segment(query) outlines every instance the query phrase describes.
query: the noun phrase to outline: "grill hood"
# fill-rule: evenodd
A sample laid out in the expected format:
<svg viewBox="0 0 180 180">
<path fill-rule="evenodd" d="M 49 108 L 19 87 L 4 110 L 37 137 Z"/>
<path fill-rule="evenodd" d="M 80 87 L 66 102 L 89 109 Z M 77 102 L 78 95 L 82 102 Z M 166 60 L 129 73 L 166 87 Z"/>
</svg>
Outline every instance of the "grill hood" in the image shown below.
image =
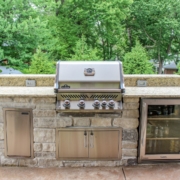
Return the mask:
<svg viewBox="0 0 180 180">
<path fill-rule="evenodd" d="M 59 61 L 57 64 L 56 70 L 56 75 L 54 88 L 55 92 L 66 90 L 66 92 L 75 90 L 82 91 L 86 91 L 87 89 L 87 92 L 97 90 L 100 90 L 96 92 L 99 92 L 107 90 L 115 90 L 124 93 L 125 90 L 124 83 L 122 65 L 123 64 L 119 61 L 100 61 L 102 62 L 97 61 L 69 62 L 65 62 Z"/>
</svg>

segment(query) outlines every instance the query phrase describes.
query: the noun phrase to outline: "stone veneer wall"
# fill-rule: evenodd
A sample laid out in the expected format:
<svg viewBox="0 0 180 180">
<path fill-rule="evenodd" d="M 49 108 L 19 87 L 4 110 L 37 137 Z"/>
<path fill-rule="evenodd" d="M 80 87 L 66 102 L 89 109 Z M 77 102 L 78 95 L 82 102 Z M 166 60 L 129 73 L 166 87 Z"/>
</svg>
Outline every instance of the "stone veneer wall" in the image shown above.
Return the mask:
<svg viewBox="0 0 180 180">
<path fill-rule="evenodd" d="M 139 123 L 138 119 L 139 115 L 139 98 L 124 98 L 123 109 L 122 113 L 118 114 L 75 114 L 68 115 L 66 114 L 56 113 L 55 108 L 55 98 L 45 97 L 1 97 L 0 100 L 0 166 L 17 166 L 40 167 L 66 167 L 70 166 L 74 167 L 89 166 L 118 166 L 136 162 L 137 154 L 137 147 L 138 135 L 137 128 Z M 61 127 L 65 128 L 70 127 L 123 127 L 122 146 L 122 160 L 114 161 L 64 161 L 56 160 L 55 155 L 56 146 L 55 143 L 55 128 L 59 128 Z M 33 110 L 34 143 L 33 147 L 34 149 L 34 158 L 30 159 L 14 158 L 4 157 L 4 124 L 2 116 L 2 107 L 23 108 L 32 108 Z"/>
<path fill-rule="evenodd" d="M 125 87 L 136 87 L 137 85 L 137 81 L 140 80 L 146 80 L 147 82 L 147 87 L 169 87 L 173 86 L 180 87 L 180 76 L 178 75 L 168 75 L 162 74 L 164 75 L 124 75 L 124 79 Z M 26 86 L 26 80 L 35 80 L 36 84 L 36 86 L 41 87 L 53 87 L 54 85 L 55 75 L 26 75 L 22 74 L 24 75 L 1 75 L 0 78 L 0 87 L 3 86 L 16 86 L 21 87 Z"/>
</svg>

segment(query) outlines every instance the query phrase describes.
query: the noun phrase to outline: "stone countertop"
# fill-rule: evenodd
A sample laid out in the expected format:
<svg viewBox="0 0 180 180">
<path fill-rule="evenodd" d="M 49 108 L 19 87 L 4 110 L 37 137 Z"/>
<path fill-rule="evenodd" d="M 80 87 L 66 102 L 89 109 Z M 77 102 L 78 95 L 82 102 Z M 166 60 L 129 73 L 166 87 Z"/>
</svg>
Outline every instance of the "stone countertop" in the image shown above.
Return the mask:
<svg viewBox="0 0 180 180">
<path fill-rule="evenodd" d="M 126 92 L 124 95 L 124 97 L 151 97 L 160 98 L 167 97 L 165 98 L 176 97 L 180 97 L 180 87 L 126 87 Z M 36 97 L 56 97 L 56 95 L 54 92 L 54 88 L 52 87 L 0 87 L 0 96 L 3 97 L 13 96 L 18 97 L 23 97 L 27 96 Z"/>
<path fill-rule="evenodd" d="M 128 87 L 124 88 L 126 89 L 126 94 L 125 92 L 124 97 L 144 97 L 161 98 L 165 97 L 163 98 L 173 98 L 173 97 L 175 98 L 180 97 L 180 87 Z"/>
<path fill-rule="evenodd" d="M 25 97 L 29 96 L 34 97 L 56 97 L 56 94 L 54 92 L 54 88 L 52 87 L 0 87 L 0 97 L 11 97 L 9 96 L 18 97 Z"/>
</svg>

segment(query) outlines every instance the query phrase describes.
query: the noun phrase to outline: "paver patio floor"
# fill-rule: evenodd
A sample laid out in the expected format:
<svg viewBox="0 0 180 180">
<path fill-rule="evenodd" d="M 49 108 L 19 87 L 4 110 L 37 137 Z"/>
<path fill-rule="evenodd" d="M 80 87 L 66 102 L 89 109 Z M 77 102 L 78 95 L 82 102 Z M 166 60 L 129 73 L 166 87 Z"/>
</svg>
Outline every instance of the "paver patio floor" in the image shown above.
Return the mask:
<svg viewBox="0 0 180 180">
<path fill-rule="evenodd" d="M 68 168 L 38 168 L 16 167 L 0 167 L 0 180 L 180 180 L 180 164 L 176 163 L 178 164 L 171 164 L 149 165 L 139 165 L 135 166 L 117 167 L 96 167 Z"/>
</svg>

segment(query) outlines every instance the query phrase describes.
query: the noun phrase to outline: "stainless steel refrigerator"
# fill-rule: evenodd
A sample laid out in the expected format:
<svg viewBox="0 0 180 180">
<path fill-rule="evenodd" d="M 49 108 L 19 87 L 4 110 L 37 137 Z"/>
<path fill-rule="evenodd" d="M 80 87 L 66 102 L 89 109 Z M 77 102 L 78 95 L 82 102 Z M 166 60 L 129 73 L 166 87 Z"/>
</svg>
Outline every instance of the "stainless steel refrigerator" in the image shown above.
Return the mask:
<svg viewBox="0 0 180 180">
<path fill-rule="evenodd" d="M 173 161 L 180 160 L 180 99 L 141 99 L 141 106 L 140 113 L 141 111 L 140 120 L 140 126 L 139 131 L 140 135 L 139 140 L 139 152 L 138 161 L 139 163 L 147 161 L 166 161 L 164 160 Z"/>
</svg>

